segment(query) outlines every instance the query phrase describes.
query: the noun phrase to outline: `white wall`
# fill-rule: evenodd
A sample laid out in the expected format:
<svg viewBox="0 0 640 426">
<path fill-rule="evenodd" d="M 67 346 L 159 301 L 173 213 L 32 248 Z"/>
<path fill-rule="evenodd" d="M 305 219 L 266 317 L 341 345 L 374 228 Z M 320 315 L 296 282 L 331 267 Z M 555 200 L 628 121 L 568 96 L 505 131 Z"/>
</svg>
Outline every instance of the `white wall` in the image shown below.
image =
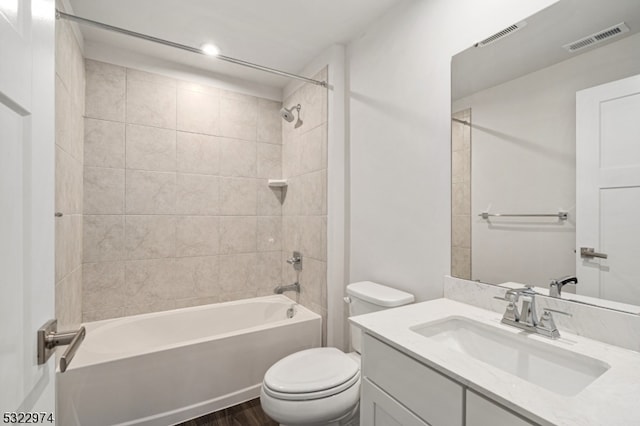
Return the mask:
<svg viewBox="0 0 640 426">
<path fill-rule="evenodd" d="M 550 278 L 575 274 L 575 226 L 577 214 L 575 210 L 576 142 L 576 91 L 640 73 L 640 33 L 478 93 L 454 102 L 454 111 L 472 108 L 472 268 L 471 279 L 491 283 L 512 281 L 546 287 Z M 493 219 L 490 224 L 476 215 L 489 208 L 490 212 L 535 213 L 554 213 L 561 209 L 569 212 L 569 218 L 566 222 L 553 219 Z"/>
<path fill-rule="evenodd" d="M 450 71 L 451 56 L 474 43 L 555 2 L 551 0 L 529 0 L 516 2 L 507 0 L 417 0 L 403 2 L 368 28 L 360 38 L 351 42 L 347 48 L 347 95 L 349 122 L 348 136 L 350 165 L 350 282 L 369 279 L 415 293 L 418 300 L 442 297 L 442 277 L 450 271 Z"/>
</svg>

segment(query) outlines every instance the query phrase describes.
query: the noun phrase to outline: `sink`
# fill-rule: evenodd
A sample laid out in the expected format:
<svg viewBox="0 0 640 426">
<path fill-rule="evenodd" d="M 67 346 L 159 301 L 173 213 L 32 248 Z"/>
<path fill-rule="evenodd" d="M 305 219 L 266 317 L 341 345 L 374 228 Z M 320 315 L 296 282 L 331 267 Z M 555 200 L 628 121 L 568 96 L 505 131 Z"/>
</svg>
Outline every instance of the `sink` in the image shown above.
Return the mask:
<svg viewBox="0 0 640 426">
<path fill-rule="evenodd" d="M 525 333 L 516 334 L 463 317 L 449 317 L 438 321 L 417 325 L 409 328 L 414 332 L 420 334 L 434 343 L 463 354 L 560 395 L 575 396 L 610 368 L 608 364 L 596 359 L 532 339 Z"/>
</svg>

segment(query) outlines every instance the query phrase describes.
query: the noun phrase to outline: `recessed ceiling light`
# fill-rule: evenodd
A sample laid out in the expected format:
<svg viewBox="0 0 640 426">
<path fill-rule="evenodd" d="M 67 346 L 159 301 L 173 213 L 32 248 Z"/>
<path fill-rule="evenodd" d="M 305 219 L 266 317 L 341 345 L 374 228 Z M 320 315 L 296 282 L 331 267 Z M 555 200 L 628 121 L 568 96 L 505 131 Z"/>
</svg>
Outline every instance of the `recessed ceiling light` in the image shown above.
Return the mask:
<svg viewBox="0 0 640 426">
<path fill-rule="evenodd" d="M 201 45 L 201 49 L 204 54 L 211 56 L 215 56 L 219 55 L 220 51 L 218 47 L 212 44 L 208 43 Z"/>
</svg>

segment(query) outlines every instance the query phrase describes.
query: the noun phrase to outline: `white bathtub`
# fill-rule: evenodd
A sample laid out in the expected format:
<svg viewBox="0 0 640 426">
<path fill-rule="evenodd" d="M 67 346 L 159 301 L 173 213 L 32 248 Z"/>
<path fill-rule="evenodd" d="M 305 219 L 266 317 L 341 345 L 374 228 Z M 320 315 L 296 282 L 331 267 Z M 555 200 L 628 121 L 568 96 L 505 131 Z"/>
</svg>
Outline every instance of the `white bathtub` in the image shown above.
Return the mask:
<svg viewBox="0 0 640 426">
<path fill-rule="evenodd" d="M 290 353 L 321 345 L 321 317 L 297 304 L 294 318 L 287 318 L 287 311 L 294 303 L 283 295 L 271 296 L 87 323 L 87 335 L 66 372 L 57 374 L 58 399 L 57 424 L 61 426 L 152 425 L 167 426 L 231 406 L 259 396 L 260 384 L 267 369 L 278 360 Z"/>
</svg>

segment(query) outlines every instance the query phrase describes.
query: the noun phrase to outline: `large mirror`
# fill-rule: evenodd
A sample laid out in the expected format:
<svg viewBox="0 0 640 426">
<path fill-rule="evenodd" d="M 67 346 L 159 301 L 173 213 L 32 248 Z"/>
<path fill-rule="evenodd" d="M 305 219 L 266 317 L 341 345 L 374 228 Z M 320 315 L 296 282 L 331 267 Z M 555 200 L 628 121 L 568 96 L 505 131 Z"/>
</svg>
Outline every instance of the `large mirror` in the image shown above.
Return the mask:
<svg viewBox="0 0 640 426">
<path fill-rule="evenodd" d="M 531 285 L 548 290 L 552 279 L 570 275 L 578 276 L 578 283 L 563 286 L 559 296 L 640 314 L 640 2 L 636 0 L 560 0 L 551 6 L 454 56 L 452 68 L 452 276 L 500 285 L 512 282 Z"/>
</svg>

